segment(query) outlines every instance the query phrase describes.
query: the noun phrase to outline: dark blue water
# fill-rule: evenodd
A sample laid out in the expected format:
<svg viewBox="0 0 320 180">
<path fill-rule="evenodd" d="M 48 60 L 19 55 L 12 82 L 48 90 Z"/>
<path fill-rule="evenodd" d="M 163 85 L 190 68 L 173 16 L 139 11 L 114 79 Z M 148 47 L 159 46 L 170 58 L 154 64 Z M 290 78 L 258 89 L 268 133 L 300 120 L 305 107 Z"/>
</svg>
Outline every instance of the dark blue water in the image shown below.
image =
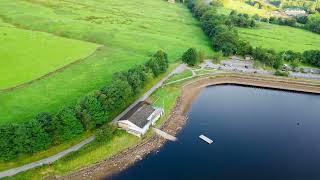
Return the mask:
<svg viewBox="0 0 320 180">
<path fill-rule="evenodd" d="M 157 153 L 151 154 L 144 159 L 125 171 L 111 178 L 124 180 L 131 179 L 137 180 L 148 179 L 152 180 L 179 179 L 234 179 L 245 180 L 249 179 L 268 180 L 282 180 L 287 179 L 292 180 L 296 179 L 303 180 L 320 180 L 320 96 L 314 95 L 255 88 L 230 85 L 207 87 L 193 103 L 189 113 L 189 120 L 186 126 L 178 136 L 178 142 L 169 142 Z M 201 133 L 215 140 L 213 144 L 209 145 L 198 138 Z"/>
</svg>

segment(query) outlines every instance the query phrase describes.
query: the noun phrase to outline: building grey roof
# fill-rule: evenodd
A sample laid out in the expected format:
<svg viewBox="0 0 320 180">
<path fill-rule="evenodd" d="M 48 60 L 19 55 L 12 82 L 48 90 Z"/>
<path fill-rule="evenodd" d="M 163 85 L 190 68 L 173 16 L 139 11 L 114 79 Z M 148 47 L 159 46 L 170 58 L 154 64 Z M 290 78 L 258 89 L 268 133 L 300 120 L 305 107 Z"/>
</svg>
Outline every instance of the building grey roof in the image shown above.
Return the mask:
<svg viewBox="0 0 320 180">
<path fill-rule="evenodd" d="M 122 117 L 120 120 L 127 120 L 131 122 L 141 128 L 142 128 L 148 123 L 148 119 L 147 119 L 155 110 L 155 108 L 147 102 L 141 101 Z"/>
</svg>

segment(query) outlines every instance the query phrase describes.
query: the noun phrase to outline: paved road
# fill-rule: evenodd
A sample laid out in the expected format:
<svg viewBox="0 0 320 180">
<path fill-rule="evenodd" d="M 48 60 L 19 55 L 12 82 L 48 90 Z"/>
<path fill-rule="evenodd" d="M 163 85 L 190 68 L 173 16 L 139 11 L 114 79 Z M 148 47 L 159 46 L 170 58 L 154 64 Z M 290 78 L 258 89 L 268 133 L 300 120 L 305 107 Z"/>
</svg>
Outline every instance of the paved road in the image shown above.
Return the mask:
<svg viewBox="0 0 320 180">
<path fill-rule="evenodd" d="M 0 173 L 0 179 L 8 176 L 12 176 L 18 173 L 26 171 L 30 169 L 38 167 L 44 165 L 51 164 L 61 158 L 72 152 L 78 151 L 79 149 L 93 141 L 95 138 L 95 136 L 92 136 L 90 137 L 78 144 L 70 148 L 55 155 L 29 164 L 16 168 L 15 168 L 1 172 Z"/>
<path fill-rule="evenodd" d="M 4 171 L 0 172 L 0 179 L 5 177 L 12 176 L 21 172 L 23 172 L 43 165 L 50 164 L 51 164 L 61 158 L 72 152 L 77 151 L 82 147 L 87 144 L 91 143 L 95 138 L 95 136 L 91 136 L 78 144 L 70 148 L 55 155 L 35 162 L 19 167 Z M 165 81 L 170 77 L 175 74 L 181 73 L 182 72 L 186 69 L 186 65 L 182 64 L 176 68 L 168 75 L 155 85 L 141 97 L 131 105 L 124 111 L 115 118 L 112 122 L 116 122 L 117 121 L 134 106 L 139 102 L 142 101 L 146 100 L 155 90 L 162 86 Z"/>
</svg>

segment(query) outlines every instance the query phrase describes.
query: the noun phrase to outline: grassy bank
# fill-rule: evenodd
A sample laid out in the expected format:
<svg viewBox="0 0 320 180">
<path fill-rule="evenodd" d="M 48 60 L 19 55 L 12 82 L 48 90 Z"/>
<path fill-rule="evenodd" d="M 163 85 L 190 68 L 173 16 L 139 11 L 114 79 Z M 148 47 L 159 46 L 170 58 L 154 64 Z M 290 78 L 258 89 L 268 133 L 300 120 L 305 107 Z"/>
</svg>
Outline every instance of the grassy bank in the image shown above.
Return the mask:
<svg viewBox="0 0 320 180">
<path fill-rule="evenodd" d="M 178 4 L 171 4 L 161 0 L 155 0 L 141 1 L 137 0 L 127 1 L 107 0 L 97 1 L 93 0 L 79 1 L 19 0 L 15 1 L 7 0 L 1 0 L 0 17 L 6 24 L 10 24 L 19 28 L 46 32 L 67 38 L 92 42 L 104 46 L 93 55 L 83 61 L 47 78 L 11 92 L 0 93 L 0 123 L 15 122 L 22 122 L 34 117 L 37 113 L 42 111 L 55 112 L 64 106 L 73 105 L 77 102 L 79 98 L 90 92 L 103 86 L 111 80 L 111 75 L 115 72 L 126 70 L 139 64 L 146 62 L 151 54 L 160 48 L 168 53 L 171 63 L 179 58 L 186 49 L 192 46 L 205 51 L 209 54 L 212 53 L 209 40 L 203 33 L 198 23 L 188 11 L 184 5 Z"/>
</svg>

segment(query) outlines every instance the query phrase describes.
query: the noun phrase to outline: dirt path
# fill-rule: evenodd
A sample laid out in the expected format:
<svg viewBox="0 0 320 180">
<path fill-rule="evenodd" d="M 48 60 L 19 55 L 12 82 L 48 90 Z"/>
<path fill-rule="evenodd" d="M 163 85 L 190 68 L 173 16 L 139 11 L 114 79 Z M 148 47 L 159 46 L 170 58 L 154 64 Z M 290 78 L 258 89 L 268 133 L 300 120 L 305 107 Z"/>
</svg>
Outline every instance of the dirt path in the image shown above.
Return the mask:
<svg viewBox="0 0 320 180">
<path fill-rule="evenodd" d="M 200 93 L 203 88 L 213 85 L 226 84 L 233 84 L 276 89 L 311 93 L 320 94 L 320 81 L 312 81 L 292 80 L 285 78 L 272 78 L 256 76 L 232 75 L 228 74 L 226 75 L 219 75 L 207 77 L 195 80 L 186 84 L 182 88 L 182 95 L 178 98 L 175 106 L 165 124 L 160 128 L 164 131 L 175 136 L 183 128 L 187 121 L 186 115 L 191 104 Z M 152 138 L 146 139 L 141 143 L 124 151 L 109 159 L 100 162 L 90 167 L 86 168 L 64 177 L 54 177 L 50 179 L 99 179 L 113 176 L 111 175 L 119 173 L 143 158 L 145 156 L 150 153 L 154 152 L 163 146 L 166 142 L 166 140 L 157 136 L 153 136 Z"/>
</svg>

